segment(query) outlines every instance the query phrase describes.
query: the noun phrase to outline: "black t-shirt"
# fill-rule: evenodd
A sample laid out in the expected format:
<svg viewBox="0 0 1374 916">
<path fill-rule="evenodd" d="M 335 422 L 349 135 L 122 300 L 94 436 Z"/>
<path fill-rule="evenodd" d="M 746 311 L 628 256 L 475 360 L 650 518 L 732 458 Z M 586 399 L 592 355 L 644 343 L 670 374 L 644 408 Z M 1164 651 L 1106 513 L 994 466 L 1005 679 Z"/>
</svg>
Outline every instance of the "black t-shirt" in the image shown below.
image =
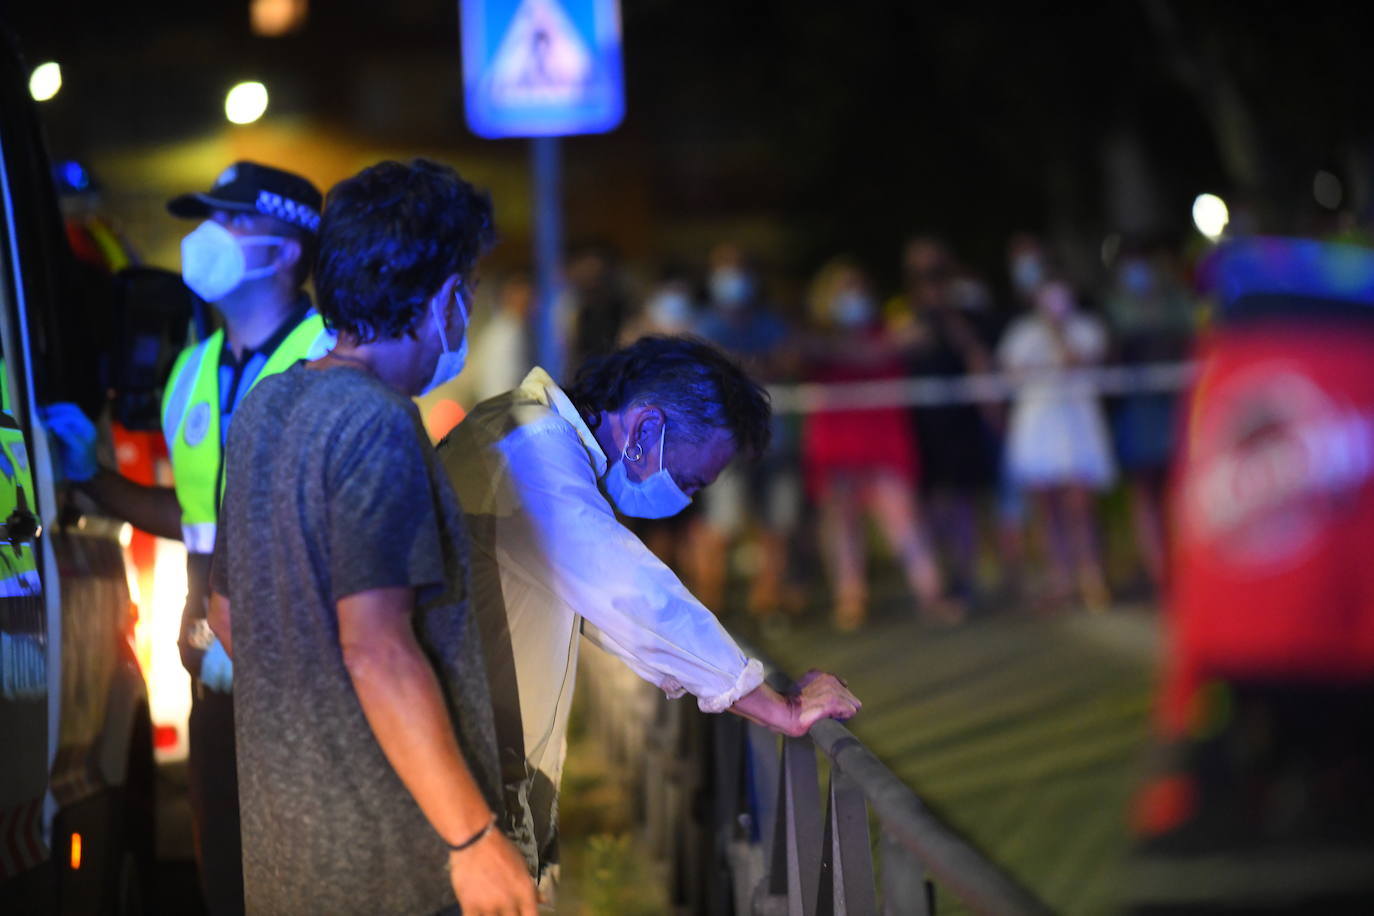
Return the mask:
<svg viewBox="0 0 1374 916">
<path fill-rule="evenodd" d="M 460 747 L 489 804 L 499 813 L 499 768 L 480 638 L 468 607 L 468 544 L 460 508 L 426 438 L 414 404 L 366 373 L 347 368 L 311 370 L 302 363 L 257 385 L 238 410 L 227 444 L 226 485 L 211 584 L 231 600 L 235 663 L 235 710 L 246 901 L 251 913 L 432 913 L 454 901 L 446 870 L 447 850 L 385 757 L 362 711 L 339 647 L 336 601 L 364 590 L 409 585 L 417 588 L 414 628 L 445 692 Z"/>
</svg>

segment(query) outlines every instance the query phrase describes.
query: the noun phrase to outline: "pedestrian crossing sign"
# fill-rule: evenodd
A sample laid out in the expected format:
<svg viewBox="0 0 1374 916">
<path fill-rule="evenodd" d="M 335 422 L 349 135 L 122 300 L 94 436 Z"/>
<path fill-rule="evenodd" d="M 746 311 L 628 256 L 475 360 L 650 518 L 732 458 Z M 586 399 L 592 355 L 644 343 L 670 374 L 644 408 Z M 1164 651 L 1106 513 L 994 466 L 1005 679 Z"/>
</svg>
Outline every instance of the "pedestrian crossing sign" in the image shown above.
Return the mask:
<svg viewBox="0 0 1374 916">
<path fill-rule="evenodd" d="M 624 115 L 624 101 L 618 0 L 460 0 L 460 10 L 466 117 L 470 129 L 485 138 L 552 136 L 605 132 L 617 127 Z"/>
</svg>

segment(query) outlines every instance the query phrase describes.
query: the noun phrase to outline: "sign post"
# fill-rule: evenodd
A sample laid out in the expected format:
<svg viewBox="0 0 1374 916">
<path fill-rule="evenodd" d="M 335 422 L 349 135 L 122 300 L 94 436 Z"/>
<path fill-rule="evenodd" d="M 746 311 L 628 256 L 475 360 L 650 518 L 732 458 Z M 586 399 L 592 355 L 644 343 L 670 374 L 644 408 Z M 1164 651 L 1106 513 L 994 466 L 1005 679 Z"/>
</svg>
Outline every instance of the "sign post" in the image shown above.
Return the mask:
<svg viewBox="0 0 1374 916">
<path fill-rule="evenodd" d="M 606 132 L 618 126 L 624 115 L 624 100 L 618 0 L 460 0 L 466 120 L 474 133 L 485 138 L 530 137 L 534 199 L 534 237 L 537 304 L 535 325 L 537 359 L 557 380 L 562 380 L 564 350 L 556 308 L 560 290 L 560 265 L 562 253 L 561 160 L 558 136 Z"/>
<path fill-rule="evenodd" d="M 535 313 L 535 354 L 539 364 L 558 382 L 564 382 L 566 343 L 562 338 L 562 323 L 558 314 L 560 291 L 560 270 L 563 248 L 561 209 L 561 154 L 558 137 L 534 137 L 531 141 L 534 216 L 533 220 L 536 306 Z"/>
</svg>

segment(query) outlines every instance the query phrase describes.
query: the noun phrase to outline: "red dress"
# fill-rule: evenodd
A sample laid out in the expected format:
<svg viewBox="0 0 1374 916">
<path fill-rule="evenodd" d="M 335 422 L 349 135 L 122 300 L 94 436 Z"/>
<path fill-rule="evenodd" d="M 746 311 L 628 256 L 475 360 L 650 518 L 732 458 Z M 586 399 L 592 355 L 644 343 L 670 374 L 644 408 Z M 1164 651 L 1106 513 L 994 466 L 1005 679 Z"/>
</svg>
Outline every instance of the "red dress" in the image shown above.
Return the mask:
<svg viewBox="0 0 1374 916">
<path fill-rule="evenodd" d="M 818 410 L 805 415 L 802 434 L 802 460 L 807 489 L 812 498 L 822 495 L 833 478 L 840 474 L 860 477 L 882 469 L 894 473 L 914 488 L 918 480 L 919 466 L 916 438 L 907 409 L 899 407 L 858 408 L 837 407 Z M 808 382 L 823 384 L 854 382 L 870 382 L 903 378 L 906 374 L 906 365 L 899 359 L 846 358 L 837 352 L 833 357 L 814 361 L 806 374 Z M 881 331 L 867 332 L 875 340 Z"/>
</svg>

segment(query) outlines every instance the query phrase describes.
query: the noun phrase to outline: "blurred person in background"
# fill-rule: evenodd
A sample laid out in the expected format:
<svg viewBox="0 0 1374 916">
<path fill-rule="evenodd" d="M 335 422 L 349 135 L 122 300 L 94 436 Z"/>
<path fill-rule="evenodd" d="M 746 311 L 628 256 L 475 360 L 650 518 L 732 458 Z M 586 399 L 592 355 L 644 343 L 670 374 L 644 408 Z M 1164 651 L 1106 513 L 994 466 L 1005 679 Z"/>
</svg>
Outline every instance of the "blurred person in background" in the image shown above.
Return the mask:
<svg viewBox="0 0 1374 916">
<path fill-rule="evenodd" d="M 474 335 L 469 369 L 464 374 L 473 377 L 472 404 L 514 387 L 533 364 L 529 330 L 535 297 L 533 278 L 526 270 L 508 272 L 497 284 L 495 307 L 490 317 Z"/>
<path fill-rule="evenodd" d="M 866 619 L 869 601 L 864 520 L 872 516 L 895 555 L 923 618 L 944 624 L 959 622 L 961 607 L 945 599 L 943 582 L 926 532 L 917 493 L 921 467 L 915 435 L 906 411 L 900 408 L 855 409 L 843 407 L 843 390 L 837 392 L 841 404 L 808 412 L 802 423 L 802 459 L 808 493 L 819 504 L 821 548 L 830 575 L 833 624 L 842 631 L 856 630 Z M 852 261 L 839 258 L 824 266 L 813 281 L 809 297 L 818 335 L 806 345 L 806 381 L 825 385 L 899 378 L 906 374 L 902 349 L 885 336 L 867 275 Z"/>
<path fill-rule="evenodd" d="M 586 244 L 575 249 L 566 264 L 565 285 L 556 308 L 568 347 L 568 366 L 578 366 L 587 358 L 614 350 L 620 338 L 622 328 L 630 314 L 630 302 L 626 290 L 619 259 L 613 249 L 604 244 Z"/>
<path fill-rule="evenodd" d="M 978 551 L 977 500 L 982 491 L 990 489 L 996 479 L 996 443 L 983 408 L 976 404 L 961 403 L 942 406 L 919 406 L 913 414 L 921 451 L 922 485 L 928 501 L 932 526 L 947 564 L 951 589 L 955 595 L 966 601 L 975 598 Z M 995 337 L 990 311 L 978 307 L 977 285 L 961 277 L 948 247 L 938 239 L 923 236 L 910 239 L 903 251 L 904 300 L 916 343 L 909 370 L 917 376 L 955 378 L 992 371 L 991 345 Z"/>
<path fill-rule="evenodd" d="M 122 232 L 118 231 L 104 214 L 102 184 L 96 175 L 82 163 L 75 160 L 54 162 L 52 170 L 67 238 L 78 263 L 79 274 L 76 279 L 87 299 L 97 301 L 104 309 L 114 309 L 105 292 L 111 288 L 111 279 L 121 271 L 137 266 L 141 260 Z M 129 429 L 116 418 L 111 418 L 110 425 L 116 468 L 119 475 L 140 485 L 151 487 L 159 482 L 159 471 L 166 479 L 168 458 L 167 444 L 160 429 Z M 128 555 L 136 570 L 140 599 L 152 596 L 156 552 L 156 535 L 136 527 L 131 533 Z"/>
<path fill-rule="evenodd" d="M 1014 604 L 1019 604 L 1025 596 L 1024 589 L 1028 503 L 1027 495 L 1016 480 L 1009 466 L 1006 439 L 1011 407 L 1005 400 L 990 404 L 999 445 L 997 499 L 997 533 L 1003 595 Z M 1050 255 L 1038 237 L 1029 233 L 1014 233 L 1007 242 L 1007 268 L 1010 297 L 1007 314 L 1013 315 L 1034 309 L 1034 298 L 1040 287 L 1051 277 Z"/>
<path fill-rule="evenodd" d="M 1105 328 L 1097 319 L 1079 310 L 1072 290 L 1064 281 L 1050 280 L 1035 293 L 1033 310 L 1012 322 L 998 348 L 998 359 L 1004 370 L 1018 377 L 1007 438 L 1007 463 L 1014 482 L 1033 496 L 1045 524 L 1050 558 L 1050 582 L 1044 599 L 1049 606 L 1061 605 L 1072 593 L 1075 585 L 1084 603 L 1093 610 L 1105 610 L 1110 600 L 1097 543 L 1096 493 L 1112 484 L 1115 472 L 1103 410 L 1096 392 L 1074 384 L 1065 371 L 1099 364 L 1106 355 L 1108 342 Z"/>
<path fill-rule="evenodd" d="M 685 334 L 694 332 L 699 319 L 691 282 L 686 272 L 674 267 L 666 267 L 660 272 L 660 277 L 633 318 L 624 325 L 620 337 L 620 346 L 626 346 L 644 336 Z"/>
<path fill-rule="evenodd" d="M 770 410 L 765 392 L 719 350 L 692 338 L 649 337 L 583 365 L 566 392 L 542 368 L 534 368 L 518 388 L 482 403 L 439 445 L 439 454 L 468 517 L 472 536 L 472 595 L 483 638 L 510 816 L 532 826 L 520 839 L 536 850 L 542 881 L 556 882 L 558 857 L 558 796 L 582 637 L 625 662 L 637 675 L 674 697 L 691 693 L 704 713 L 732 712 L 786 734 L 801 735 L 821 716 L 851 717 L 860 704 L 835 676 L 812 672 L 800 680 L 800 692 L 784 698 L 763 683 L 762 663 L 746 656 L 713 614 L 616 516 L 656 519 L 676 515 L 738 455 L 755 456 L 767 447 Z"/>
<path fill-rule="evenodd" d="M 795 611 L 800 602 L 786 587 L 790 544 L 800 520 L 802 497 L 797 471 L 795 430 L 787 418 L 774 414 L 769 451 L 749 467 L 728 466 L 714 486 L 703 495 L 702 510 L 691 528 L 691 580 L 706 606 L 723 606 L 733 548 L 746 534 L 753 534 L 757 552 L 746 607 L 755 616 L 768 618 L 781 608 Z M 709 254 L 708 305 L 697 326 L 697 333 L 743 364 L 752 375 L 767 384 L 789 380 L 794 360 L 792 329 L 764 297 L 757 271 L 742 247 L 728 242 L 717 245 Z"/>
<path fill-rule="evenodd" d="M 103 212 L 102 185 L 89 168 L 75 160 L 64 160 L 53 164 L 52 171 L 67 238 L 77 259 L 84 263 L 98 267 L 108 274 L 113 274 L 125 268 L 140 263 L 140 259 L 127 239 L 111 222 Z"/>
<path fill-rule="evenodd" d="M 1164 250 L 1134 245 L 1123 250 L 1113 270 L 1112 284 L 1105 303 L 1119 362 L 1126 365 L 1179 362 L 1188 355 L 1194 330 L 1196 306 L 1178 281 Z M 1175 443 L 1177 393 L 1172 391 L 1142 391 L 1123 395 L 1115 406 L 1113 428 L 1119 464 L 1129 486 L 1135 540 L 1148 580 L 1157 589 L 1162 588 L 1166 556 L 1165 483 Z"/>
</svg>

